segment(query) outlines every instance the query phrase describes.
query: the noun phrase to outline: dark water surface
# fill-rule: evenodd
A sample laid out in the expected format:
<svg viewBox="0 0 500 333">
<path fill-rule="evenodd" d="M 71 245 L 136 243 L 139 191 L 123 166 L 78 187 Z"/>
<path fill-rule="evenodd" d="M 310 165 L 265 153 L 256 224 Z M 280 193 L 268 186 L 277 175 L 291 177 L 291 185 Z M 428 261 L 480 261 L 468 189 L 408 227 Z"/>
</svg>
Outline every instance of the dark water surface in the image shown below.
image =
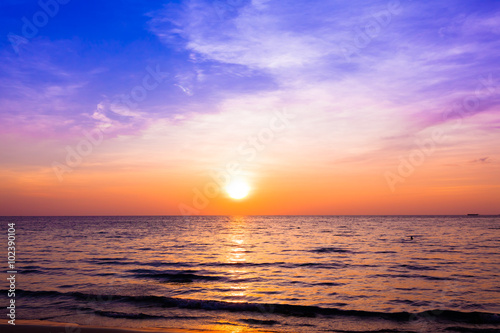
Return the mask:
<svg viewBox="0 0 500 333">
<path fill-rule="evenodd" d="M 216 329 L 238 332 L 242 326 L 288 332 L 350 332 L 354 331 L 431 332 L 500 332 L 500 217 L 415 216 L 270 216 L 234 217 L 212 217 L 0 217 L 6 235 L 7 222 L 16 222 L 18 271 L 16 300 L 18 319 L 37 319 L 95 325 L 131 327 L 174 327 Z"/>
</svg>

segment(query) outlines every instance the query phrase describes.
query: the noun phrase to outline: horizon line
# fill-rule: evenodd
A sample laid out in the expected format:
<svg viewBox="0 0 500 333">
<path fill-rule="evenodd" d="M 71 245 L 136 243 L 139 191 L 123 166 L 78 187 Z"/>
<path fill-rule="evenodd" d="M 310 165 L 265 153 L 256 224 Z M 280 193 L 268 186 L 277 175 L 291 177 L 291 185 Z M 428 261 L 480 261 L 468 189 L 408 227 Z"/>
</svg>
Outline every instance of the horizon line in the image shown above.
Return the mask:
<svg viewBox="0 0 500 333">
<path fill-rule="evenodd" d="M 258 216 L 330 216 L 328 217 L 335 216 L 406 216 L 410 217 L 415 216 L 472 216 L 468 214 L 473 214 L 474 217 L 483 216 L 483 217 L 500 216 L 500 214 L 487 214 L 469 213 L 467 214 L 251 214 L 243 215 L 229 214 L 197 215 L 175 215 L 171 214 L 151 215 L 0 215 L 0 217 L 218 217 L 241 216 L 255 217 Z"/>
</svg>

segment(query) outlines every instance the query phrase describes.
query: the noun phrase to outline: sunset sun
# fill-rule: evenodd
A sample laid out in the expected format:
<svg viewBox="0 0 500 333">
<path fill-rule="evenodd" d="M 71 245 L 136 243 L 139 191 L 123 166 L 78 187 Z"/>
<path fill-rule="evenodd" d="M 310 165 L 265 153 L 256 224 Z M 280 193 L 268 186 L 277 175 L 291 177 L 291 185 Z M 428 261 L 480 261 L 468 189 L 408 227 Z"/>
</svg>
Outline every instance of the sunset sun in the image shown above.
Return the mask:
<svg viewBox="0 0 500 333">
<path fill-rule="evenodd" d="M 250 187 L 245 181 L 241 180 L 234 180 L 226 187 L 226 191 L 229 196 L 233 199 L 237 199 L 237 200 L 245 198 L 248 194 L 250 190 Z"/>
</svg>

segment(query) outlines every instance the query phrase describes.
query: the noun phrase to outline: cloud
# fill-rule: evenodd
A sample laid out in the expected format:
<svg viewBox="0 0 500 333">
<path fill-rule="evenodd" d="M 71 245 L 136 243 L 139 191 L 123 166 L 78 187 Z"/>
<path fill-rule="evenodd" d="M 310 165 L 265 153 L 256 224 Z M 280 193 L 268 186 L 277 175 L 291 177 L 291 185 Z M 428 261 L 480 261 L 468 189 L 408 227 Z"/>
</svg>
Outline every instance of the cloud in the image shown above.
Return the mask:
<svg viewBox="0 0 500 333">
<path fill-rule="evenodd" d="M 288 144 L 316 161 L 382 159 L 391 154 L 411 149 L 415 138 L 424 136 L 429 130 L 457 119 L 468 120 L 467 130 L 475 133 L 498 127 L 498 91 L 482 99 L 475 111 L 446 117 L 442 115 L 475 94 L 480 77 L 491 76 L 494 83 L 500 81 L 499 61 L 498 10 L 481 11 L 479 4 L 458 5 L 457 0 L 434 3 L 399 2 L 400 10 L 393 12 L 387 22 L 373 26 L 393 1 L 359 1 L 345 2 L 323 1 L 222 1 L 189 0 L 179 3 L 168 3 L 163 9 L 149 13 L 149 29 L 164 43 L 160 53 L 153 47 L 146 53 L 153 59 L 169 59 L 171 78 L 134 109 L 111 103 L 121 93 L 128 93 L 143 78 L 145 65 L 130 60 L 128 54 L 117 57 L 118 67 L 133 66 L 130 70 L 110 67 L 111 62 L 100 62 L 101 53 L 94 54 L 90 65 L 79 67 L 80 56 L 65 64 L 61 59 L 65 49 L 78 49 L 79 42 L 69 41 L 32 40 L 28 46 L 39 52 L 25 53 L 21 60 L 3 55 L 0 108 L 4 126 L 16 127 L 19 133 L 40 131 L 39 135 L 80 137 L 83 130 L 107 128 L 110 138 L 118 136 L 151 137 L 155 134 L 162 138 L 157 144 L 170 140 L 183 147 L 186 142 L 206 144 L 208 153 L 236 135 L 227 129 L 227 121 L 255 128 L 262 117 L 285 107 L 293 109 L 301 120 Z M 356 48 L 347 60 L 340 45 L 349 45 Z M 163 137 L 160 129 L 177 134 Z"/>
<path fill-rule="evenodd" d="M 94 122 L 94 129 L 98 129 L 106 133 L 108 139 L 116 136 L 117 135 L 131 135 L 138 134 L 140 130 L 147 126 L 149 122 L 145 114 L 138 111 L 132 111 L 128 108 L 120 104 L 114 104 L 107 101 L 101 101 L 96 107 L 96 108 L 89 116 Z"/>
<path fill-rule="evenodd" d="M 500 41 L 496 36 L 498 29 L 498 9 L 485 11 L 472 4 L 459 6 L 455 0 L 438 3 L 417 3 L 399 0 L 397 10 L 390 11 L 391 1 L 355 1 L 347 3 L 291 1 L 239 1 L 233 7 L 215 8 L 212 2 L 193 0 L 178 6 L 170 5 L 159 11 L 151 14 L 150 28 L 167 45 L 175 45 L 195 55 L 196 63 L 201 68 L 212 62 L 218 63 L 220 68 L 238 65 L 240 70 L 245 68 L 266 73 L 278 84 L 269 91 L 279 99 L 278 105 L 290 105 L 292 100 L 305 116 L 302 132 L 296 134 L 306 147 L 313 142 L 342 147 L 339 158 L 350 159 L 349 154 L 383 157 L 387 153 L 411 149 L 416 138 L 425 136 L 428 131 L 457 119 L 465 120 L 481 113 L 498 113 L 499 99 L 495 92 L 482 96 L 479 104 L 472 112 L 450 115 L 449 111 L 465 103 L 474 96 L 483 77 L 493 76 L 495 83 L 500 77 L 497 67 Z M 348 59 L 343 55 L 341 44 L 356 48 Z M 477 123 L 482 117 L 476 117 L 471 130 L 481 129 L 486 123 Z M 245 93 L 240 94 L 229 98 L 248 100 Z M 385 24 L 381 18 L 388 13 Z M 211 74 L 205 71 L 207 79 Z"/>
<path fill-rule="evenodd" d="M 484 158 L 480 158 L 470 161 L 470 163 L 477 164 L 487 164 L 492 163 L 492 159 L 489 157 L 482 157 Z"/>
<path fill-rule="evenodd" d="M 267 70 L 304 66 L 332 52 L 331 38 L 325 38 L 329 31 L 319 34 L 320 26 L 305 28 L 301 26 L 294 29 L 287 22 L 295 12 L 278 12 L 284 8 L 299 10 L 307 4 L 282 2 L 278 8 L 275 3 L 254 2 L 248 3 L 235 11 L 235 15 L 227 19 L 222 19 L 218 15 L 216 5 L 206 1 L 188 1 L 183 5 L 174 9 L 170 6 L 154 14 L 151 24 L 151 28 L 165 43 L 172 43 L 175 36 L 183 38 L 178 42 L 188 49 L 193 51 L 208 59 L 230 64 L 244 65 L 254 69 Z M 313 17 L 307 22 L 303 22 L 307 26 L 318 17 Z"/>
</svg>

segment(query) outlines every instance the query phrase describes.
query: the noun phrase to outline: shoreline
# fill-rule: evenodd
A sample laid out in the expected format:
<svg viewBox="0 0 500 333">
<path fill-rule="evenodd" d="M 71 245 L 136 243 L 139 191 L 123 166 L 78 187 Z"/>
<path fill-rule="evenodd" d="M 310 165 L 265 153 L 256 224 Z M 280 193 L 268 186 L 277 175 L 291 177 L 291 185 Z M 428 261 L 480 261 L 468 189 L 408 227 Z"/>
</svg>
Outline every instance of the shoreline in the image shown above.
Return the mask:
<svg viewBox="0 0 500 333">
<path fill-rule="evenodd" d="M 16 320 L 16 325 L 8 324 L 8 320 L 0 319 L 0 327 L 2 332 L 7 333 L 93 333 L 163 333 L 228 333 L 228 330 L 193 329 L 171 328 L 154 328 L 150 327 L 146 328 L 132 328 L 93 326 L 82 325 L 71 323 L 66 323 L 38 320 Z M 243 326 L 234 329 L 239 333 L 276 333 L 276 331 L 261 330 L 253 329 Z"/>
</svg>

